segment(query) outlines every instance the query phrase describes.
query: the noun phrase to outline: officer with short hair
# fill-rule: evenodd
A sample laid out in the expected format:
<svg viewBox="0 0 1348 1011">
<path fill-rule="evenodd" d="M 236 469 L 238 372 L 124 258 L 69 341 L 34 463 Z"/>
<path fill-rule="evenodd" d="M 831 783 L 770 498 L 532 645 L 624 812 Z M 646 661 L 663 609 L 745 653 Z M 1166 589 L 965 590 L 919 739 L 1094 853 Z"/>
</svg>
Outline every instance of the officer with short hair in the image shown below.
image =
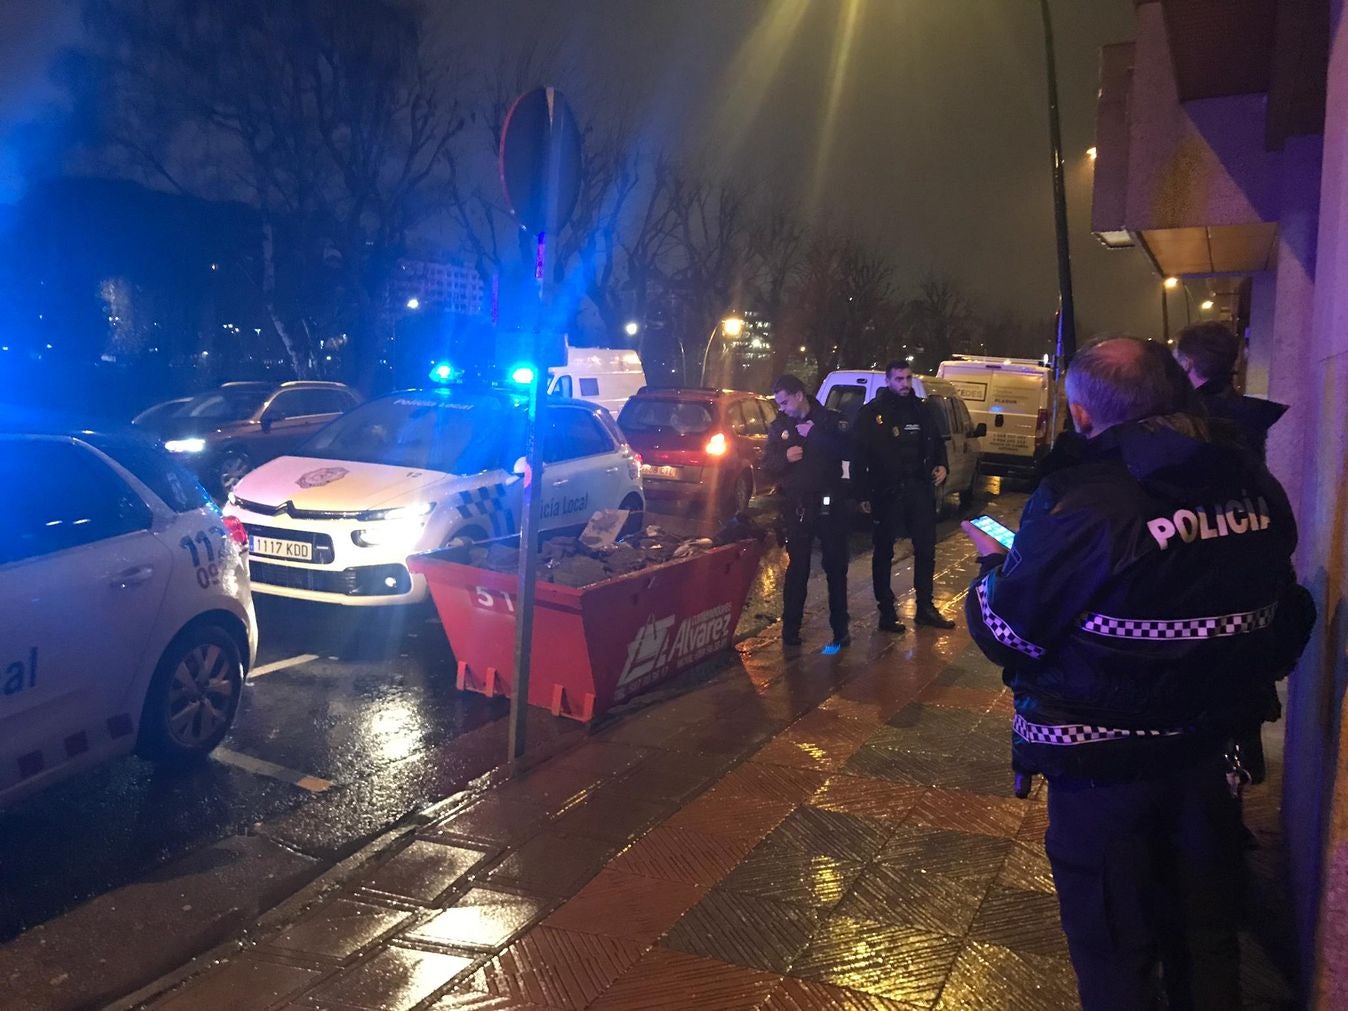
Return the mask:
<svg viewBox="0 0 1348 1011">
<path fill-rule="evenodd" d="M 950 629 L 955 625 L 933 605 L 938 491 L 948 475 L 945 443 L 930 409 L 914 390 L 912 369 L 907 361 L 891 361 L 886 367 L 886 386 L 860 410 L 855 423 L 851 475 L 863 501 L 869 503 L 874 523 L 872 573 L 881 630 L 901 634 L 907 630 L 898 620 L 895 595 L 891 586 L 894 543 L 900 528 L 904 528 L 914 545 L 914 580 L 917 624 Z"/>
<path fill-rule="evenodd" d="M 788 647 L 801 645 L 800 635 L 814 540 L 818 537 L 827 581 L 832 641 L 823 651 L 833 653 L 850 644 L 846 583 L 848 556 L 848 512 L 842 481 L 842 466 L 850 445 L 848 424 L 842 415 L 821 405 L 795 376 L 783 375 L 774 382 L 772 391 L 780 413 L 770 427 L 763 465 L 764 472 L 782 487 L 786 547 L 789 559 L 784 588 L 783 641 Z"/>
</svg>

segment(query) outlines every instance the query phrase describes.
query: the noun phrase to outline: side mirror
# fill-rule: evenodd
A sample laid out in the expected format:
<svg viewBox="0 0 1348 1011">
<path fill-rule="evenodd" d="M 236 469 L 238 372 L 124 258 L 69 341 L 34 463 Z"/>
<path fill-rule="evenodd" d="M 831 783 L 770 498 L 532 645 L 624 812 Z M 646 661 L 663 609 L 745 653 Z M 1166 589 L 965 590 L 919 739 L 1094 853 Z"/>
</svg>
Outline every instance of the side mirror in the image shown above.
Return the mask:
<svg viewBox="0 0 1348 1011">
<path fill-rule="evenodd" d="M 971 431 L 969 437 L 974 438 L 981 438 L 987 436 L 987 428 L 986 423 L 979 422 Z"/>
</svg>

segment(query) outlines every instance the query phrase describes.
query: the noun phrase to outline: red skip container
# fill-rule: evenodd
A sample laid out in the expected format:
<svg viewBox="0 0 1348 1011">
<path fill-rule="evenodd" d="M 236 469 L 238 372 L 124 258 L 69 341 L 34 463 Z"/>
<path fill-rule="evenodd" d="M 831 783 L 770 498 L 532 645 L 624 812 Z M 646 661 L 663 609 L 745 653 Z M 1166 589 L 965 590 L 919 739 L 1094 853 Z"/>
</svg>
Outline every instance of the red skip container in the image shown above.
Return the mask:
<svg viewBox="0 0 1348 1011">
<path fill-rule="evenodd" d="M 538 581 L 536 587 L 532 665 L 528 702 L 559 715 L 586 722 L 615 705 L 729 647 L 762 553 L 761 544 L 744 540 L 581 588 Z M 491 696 L 510 694 L 513 681 L 515 614 L 518 575 L 468 566 L 463 547 L 409 557 L 409 568 L 423 574 L 458 663 L 457 687 Z"/>
</svg>

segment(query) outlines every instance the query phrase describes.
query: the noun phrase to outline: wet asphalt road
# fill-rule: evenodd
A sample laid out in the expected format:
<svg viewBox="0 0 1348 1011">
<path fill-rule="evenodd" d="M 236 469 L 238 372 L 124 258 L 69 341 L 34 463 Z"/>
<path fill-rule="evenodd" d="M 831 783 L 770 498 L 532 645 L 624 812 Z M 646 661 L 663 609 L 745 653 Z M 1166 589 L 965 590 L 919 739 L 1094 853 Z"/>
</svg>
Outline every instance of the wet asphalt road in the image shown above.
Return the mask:
<svg viewBox="0 0 1348 1011">
<path fill-rule="evenodd" d="M 506 701 L 456 691 L 454 661 L 432 609 L 401 609 L 391 614 L 347 613 L 258 595 L 261 650 L 232 733 L 213 759 L 187 771 L 168 772 L 133 757 L 117 761 L 57 786 L 0 814 L 0 943 L 99 893 L 138 880 L 173 859 L 235 833 L 262 832 L 299 851 L 327 859 L 337 859 L 418 807 L 458 790 L 504 758 Z M 778 614 L 780 574 L 767 571 L 746 606 L 740 634 L 762 628 Z M 687 514 L 651 512 L 647 519 L 677 533 L 708 532 Z M 854 555 L 869 551 L 869 536 L 859 527 L 852 544 Z M 772 503 L 755 501 L 759 519 L 771 518 Z M 553 733 L 579 732 L 570 723 Z M 957 521 L 952 517 L 941 525 L 944 533 Z"/>
</svg>

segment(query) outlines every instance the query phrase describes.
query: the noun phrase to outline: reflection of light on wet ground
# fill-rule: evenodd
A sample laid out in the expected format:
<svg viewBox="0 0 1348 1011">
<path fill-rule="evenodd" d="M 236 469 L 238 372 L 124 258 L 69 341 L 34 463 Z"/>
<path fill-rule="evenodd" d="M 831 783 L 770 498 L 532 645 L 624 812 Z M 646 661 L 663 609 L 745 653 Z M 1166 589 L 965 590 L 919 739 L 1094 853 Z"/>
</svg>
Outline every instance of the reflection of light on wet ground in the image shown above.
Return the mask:
<svg viewBox="0 0 1348 1011">
<path fill-rule="evenodd" d="M 378 708 L 369 714 L 362 729 L 362 735 L 367 738 L 370 752 L 387 761 L 396 761 L 407 757 L 416 751 L 423 735 L 424 727 L 420 715 L 404 700 L 390 700 L 378 703 Z"/>
</svg>

